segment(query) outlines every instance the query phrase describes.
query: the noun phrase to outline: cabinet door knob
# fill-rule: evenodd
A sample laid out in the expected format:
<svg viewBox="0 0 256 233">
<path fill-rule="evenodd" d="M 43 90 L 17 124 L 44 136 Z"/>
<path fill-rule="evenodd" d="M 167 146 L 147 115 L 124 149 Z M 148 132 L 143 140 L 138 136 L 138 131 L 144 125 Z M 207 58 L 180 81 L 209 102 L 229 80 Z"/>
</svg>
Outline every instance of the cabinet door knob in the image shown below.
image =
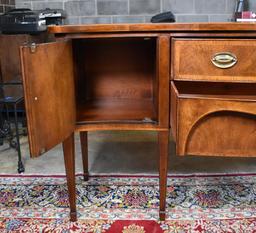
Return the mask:
<svg viewBox="0 0 256 233">
<path fill-rule="evenodd" d="M 234 53 L 226 52 L 222 52 L 214 54 L 211 60 L 214 66 L 219 67 L 217 68 L 225 69 L 233 67 L 237 62 L 238 61 L 236 55 L 232 54 Z"/>
</svg>

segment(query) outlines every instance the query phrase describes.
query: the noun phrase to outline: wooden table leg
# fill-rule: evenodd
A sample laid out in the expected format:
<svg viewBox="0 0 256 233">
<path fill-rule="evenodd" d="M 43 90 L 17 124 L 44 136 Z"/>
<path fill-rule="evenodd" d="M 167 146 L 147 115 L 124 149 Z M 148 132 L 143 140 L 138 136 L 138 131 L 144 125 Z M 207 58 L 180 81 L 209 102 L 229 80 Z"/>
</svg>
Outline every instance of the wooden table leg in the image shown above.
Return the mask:
<svg viewBox="0 0 256 233">
<path fill-rule="evenodd" d="M 70 220 L 74 222 L 75 221 L 77 221 L 76 202 L 76 193 L 75 174 L 75 163 L 74 138 L 74 134 L 72 133 L 63 143 L 64 160 L 65 164 L 66 174 L 67 183 L 69 196 L 70 210 Z"/>
<path fill-rule="evenodd" d="M 158 136 L 159 156 L 159 179 L 160 199 L 160 203 L 159 216 L 161 221 L 164 221 L 166 216 L 166 198 L 167 178 L 168 167 L 169 147 L 169 131 L 160 131 L 162 132 L 158 132 Z"/>
<path fill-rule="evenodd" d="M 87 131 L 84 131 L 80 132 L 80 139 L 82 155 L 83 166 L 84 174 L 84 181 L 88 181 L 89 176 L 88 167 L 88 135 Z"/>
</svg>

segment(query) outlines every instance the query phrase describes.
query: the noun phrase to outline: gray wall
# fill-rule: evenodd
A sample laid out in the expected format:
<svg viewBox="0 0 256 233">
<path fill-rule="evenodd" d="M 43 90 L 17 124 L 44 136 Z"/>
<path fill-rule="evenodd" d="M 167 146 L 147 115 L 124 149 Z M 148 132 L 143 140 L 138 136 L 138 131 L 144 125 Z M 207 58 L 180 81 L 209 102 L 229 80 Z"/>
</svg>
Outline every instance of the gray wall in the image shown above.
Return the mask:
<svg viewBox="0 0 256 233">
<path fill-rule="evenodd" d="M 15 7 L 15 0 L 0 0 L 0 14 L 5 13 L 5 12 L 10 10 L 11 9 Z"/>
<path fill-rule="evenodd" d="M 48 7 L 65 9 L 68 14 L 68 18 L 67 22 L 72 24 L 85 23 L 138 23 L 147 22 L 150 20 L 151 16 L 160 12 L 171 10 L 176 16 L 177 22 L 196 22 L 219 21 L 230 21 L 235 8 L 236 0 L 79 0 L 16 0 L 16 7 L 27 7 L 35 10 Z M 256 11 L 256 0 L 249 0 L 250 10 Z"/>
</svg>

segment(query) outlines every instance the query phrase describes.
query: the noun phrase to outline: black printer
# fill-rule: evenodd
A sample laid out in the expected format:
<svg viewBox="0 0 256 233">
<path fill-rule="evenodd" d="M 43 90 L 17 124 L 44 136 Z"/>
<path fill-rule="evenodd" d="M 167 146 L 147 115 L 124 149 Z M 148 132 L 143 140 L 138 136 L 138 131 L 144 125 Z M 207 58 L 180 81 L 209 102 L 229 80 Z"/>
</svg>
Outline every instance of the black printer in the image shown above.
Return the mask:
<svg viewBox="0 0 256 233">
<path fill-rule="evenodd" d="M 54 9 L 46 8 L 46 9 L 39 11 L 39 19 L 45 19 L 46 21 L 46 25 L 63 25 L 64 23 L 64 19 L 65 19 L 67 15 L 65 11 L 61 9 Z"/>
<path fill-rule="evenodd" d="M 66 18 L 66 14 L 63 10 L 59 9 L 48 9 L 37 11 L 33 11 L 30 9 L 22 8 L 19 8 L 8 11 L 5 14 L 0 16 L 0 31 L 5 34 L 36 34 L 41 32 L 46 31 L 48 25 L 52 24 L 57 25 L 63 24 L 63 20 Z"/>
</svg>

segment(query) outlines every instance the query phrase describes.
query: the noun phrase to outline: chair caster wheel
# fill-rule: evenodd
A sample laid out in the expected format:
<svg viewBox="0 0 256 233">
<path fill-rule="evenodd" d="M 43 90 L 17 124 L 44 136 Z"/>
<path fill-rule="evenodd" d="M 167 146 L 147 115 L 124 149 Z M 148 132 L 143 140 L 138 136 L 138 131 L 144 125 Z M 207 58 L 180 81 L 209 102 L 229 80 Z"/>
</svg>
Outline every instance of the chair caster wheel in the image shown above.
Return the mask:
<svg viewBox="0 0 256 233">
<path fill-rule="evenodd" d="M 24 172 L 25 170 L 23 163 L 20 161 L 18 163 L 18 169 L 17 170 L 19 174 Z"/>
<path fill-rule="evenodd" d="M 10 147 L 17 150 L 18 148 L 17 142 L 13 140 L 12 140 L 9 145 Z"/>
</svg>

